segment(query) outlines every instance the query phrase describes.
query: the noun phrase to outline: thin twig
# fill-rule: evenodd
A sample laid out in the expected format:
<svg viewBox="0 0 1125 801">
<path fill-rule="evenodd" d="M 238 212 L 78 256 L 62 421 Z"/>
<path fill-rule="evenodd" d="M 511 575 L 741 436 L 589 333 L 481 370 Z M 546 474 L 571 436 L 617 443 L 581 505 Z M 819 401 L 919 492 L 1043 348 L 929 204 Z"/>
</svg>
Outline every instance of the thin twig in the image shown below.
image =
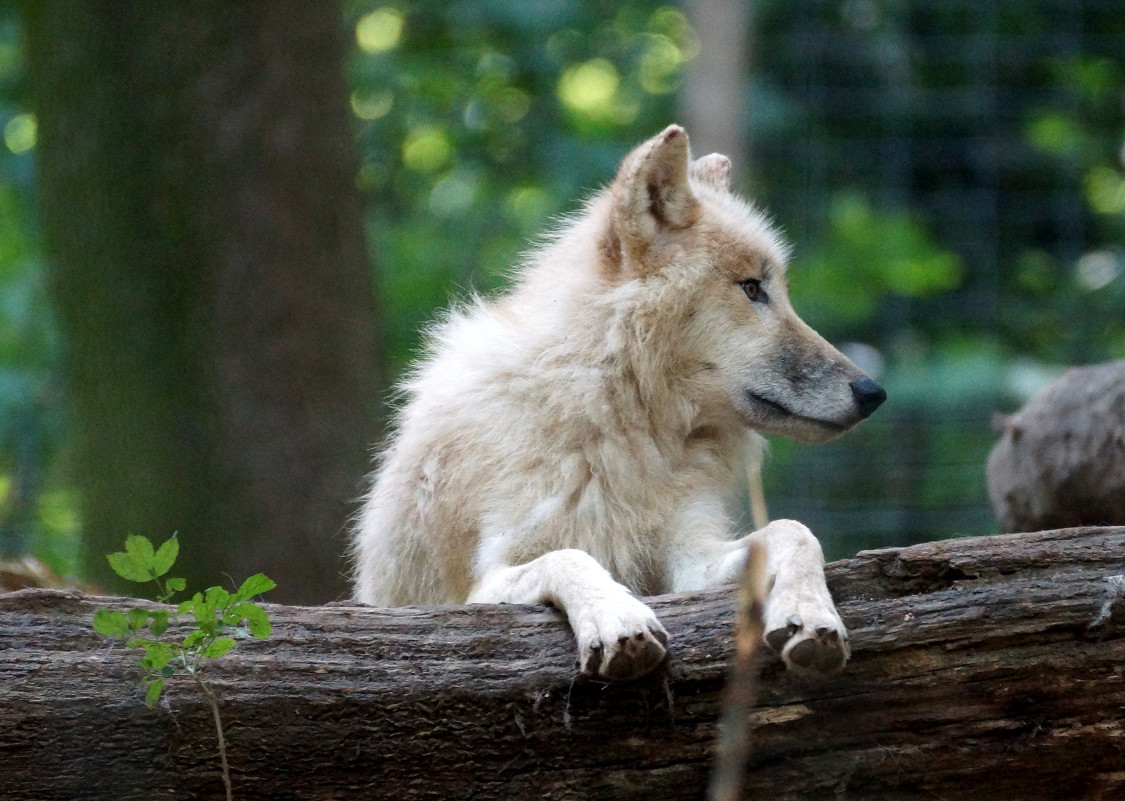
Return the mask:
<svg viewBox="0 0 1125 801">
<path fill-rule="evenodd" d="M 735 621 L 735 655 L 724 691 L 715 758 L 708 794 L 709 801 L 736 801 L 740 798 L 746 762 L 749 754 L 750 715 L 756 703 L 760 666 L 756 658 L 764 634 L 763 612 L 765 597 L 765 548 L 754 543 L 749 550 L 747 564 L 740 583 Z"/>
<path fill-rule="evenodd" d="M 222 776 L 225 788 L 227 801 L 233 801 L 232 788 L 229 767 L 227 759 L 225 741 L 217 697 L 207 684 L 200 679 L 196 673 L 192 670 L 191 675 L 197 686 L 206 696 L 210 705 L 215 725 L 221 762 Z"/>
<path fill-rule="evenodd" d="M 763 529 L 770 521 L 764 490 L 761 459 L 749 461 L 746 468 L 748 493 L 753 524 L 756 529 Z"/>
</svg>

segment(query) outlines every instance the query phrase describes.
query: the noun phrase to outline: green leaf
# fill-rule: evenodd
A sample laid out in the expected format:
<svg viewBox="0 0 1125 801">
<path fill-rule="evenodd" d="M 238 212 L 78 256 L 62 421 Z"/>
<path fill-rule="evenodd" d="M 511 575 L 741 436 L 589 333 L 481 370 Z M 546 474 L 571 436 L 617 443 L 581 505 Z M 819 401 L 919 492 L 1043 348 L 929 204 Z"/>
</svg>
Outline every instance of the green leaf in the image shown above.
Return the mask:
<svg viewBox="0 0 1125 801">
<path fill-rule="evenodd" d="M 107 560 L 114 571 L 118 576 L 127 580 L 142 583 L 151 580 L 151 574 L 146 566 L 138 564 L 131 554 L 123 552 L 118 552 L 107 555 Z"/>
<path fill-rule="evenodd" d="M 197 592 L 193 597 L 182 602 L 177 606 L 177 615 L 183 615 L 190 611 L 194 611 L 197 605 L 202 604 L 203 598 L 201 594 Z"/>
<path fill-rule="evenodd" d="M 232 601 L 243 601 L 273 589 L 277 586 L 275 582 L 267 577 L 265 574 L 260 573 L 247 578 L 242 584 L 238 590 L 232 597 Z"/>
<path fill-rule="evenodd" d="M 111 637 L 126 637 L 130 632 L 129 621 L 125 614 L 119 611 L 99 607 L 93 618 L 93 627 L 101 635 Z"/>
<path fill-rule="evenodd" d="M 152 670 L 161 670 L 170 663 L 175 654 L 175 650 L 171 646 L 162 643 L 148 647 L 148 655 L 152 661 Z"/>
<path fill-rule="evenodd" d="M 170 612 L 167 610 L 155 610 L 151 612 L 151 620 L 150 629 L 154 636 L 160 637 L 167 629 L 170 618 Z"/>
<path fill-rule="evenodd" d="M 200 644 L 208 636 L 204 631 L 196 630 L 187 635 L 182 642 L 182 647 L 186 650 L 191 650 Z"/>
<path fill-rule="evenodd" d="M 150 708 L 154 707 L 158 700 L 165 682 L 165 678 L 160 678 L 154 680 L 148 684 L 145 695 L 145 704 Z"/>
<path fill-rule="evenodd" d="M 206 589 L 205 600 L 205 604 L 211 611 L 213 617 L 220 609 L 225 609 L 231 599 L 230 593 L 222 587 L 214 586 Z"/>
<path fill-rule="evenodd" d="M 152 562 L 152 568 L 156 576 L 161 576 L 165 574 L 170 570 L 178 555 L 179 547 L 178 540 L 174 534 L 173 536 L 161 545 L 153 557 Z"/>
<path fill-rule="evenodd" d="M 171 662 L 174 655 L 173 649 L 169 646 L 163 643 L 150 642 L 144 646 L 147 654 L 138 662 L 142 667 L 149 671 L 160 671 Z"/>
<path fill-rule="evenodd" d="M 210 635 L 218 634 L 220 622 L 217 617 L 220 606 L 225 606 L 229 599 L 229 592 L 219 587 L 211 587 L 206 590 L 206 594 L 202 597 L 197 593 L 193 600 L 190 609 L 200 630 Z"/>
<path fill-rule="evenodd" d="M 131 556 L 136 564 L 147 571 L 153 570 L 154 566 L 154 550 L 152 544 L 146 537 L 135 535 L 130 535 L 126 538 L 125 545 L 126 553 Z"/>
<path fill-rule="evenodd" d="M 197 624 L 198 630 L 208 637 L 213 637 L 219 634 L 221 627 L 221 622 L 215 616 L 215 610 L 207 608 L 204 616 L 197 618 Z"/>
<path fill-rule="evenodd" d="M 136 630 L 144 628 L 147 624 L 150 616 L 148 610 L 137 608 L 131 609 L 126 613 L 130 630 Z"/>
<path fill-rule="evenodd" d="M 182 578 L 168 578 L 165 585 L 170 592 L 180 592 L 186 589 L 186 580 Z"/>
<path fill-rule="evenodd" d="M 228 637 L 220 637 L 206 647 L 203 652 L 203 656 L 210 658 L 217 658 L 222 656 L 231 650 L 236 644 L 235 640 Z"/>
<path fill-rule="evenodd" d="M 251 634 L 257 638 L 265 638 L 270 635 L 272 628 L 268 615 L 262 608 L 253 603 L 245 602 L 238 605 L 232 610 L 246 620 Z"/>
</svg>

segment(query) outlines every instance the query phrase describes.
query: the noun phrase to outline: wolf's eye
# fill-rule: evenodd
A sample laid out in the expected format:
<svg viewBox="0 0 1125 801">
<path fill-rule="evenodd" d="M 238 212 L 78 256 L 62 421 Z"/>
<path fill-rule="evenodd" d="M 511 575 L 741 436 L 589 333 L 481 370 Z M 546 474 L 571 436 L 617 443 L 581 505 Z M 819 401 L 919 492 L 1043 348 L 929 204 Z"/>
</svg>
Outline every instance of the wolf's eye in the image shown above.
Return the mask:
<svg viewBox="0 0 1125 801">
<path fill-rule="evenodd" d="M 764 303 L 768 302 L 768 296 L 764 289 L 761 288 L 761 283 L 760 279 L 750 278 L 739 282 L 738 283 L 750 301 L 758 303 Z"/>
</svg>

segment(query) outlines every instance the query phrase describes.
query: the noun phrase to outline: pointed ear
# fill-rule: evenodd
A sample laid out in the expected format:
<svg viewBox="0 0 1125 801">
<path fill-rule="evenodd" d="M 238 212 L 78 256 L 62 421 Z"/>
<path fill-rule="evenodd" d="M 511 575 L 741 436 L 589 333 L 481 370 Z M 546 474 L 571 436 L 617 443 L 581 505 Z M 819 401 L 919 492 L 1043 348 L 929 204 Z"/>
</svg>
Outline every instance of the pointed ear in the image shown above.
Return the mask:
<svg viewBox="0 0 1125 801">
<path fill-rule="evenodd" d="M 689 172 L 692 178 L 702 183 L 707 184 L 719 190 L 730 191 L 730 181 L 732 166 L 729 158 L 716 152 L 702 157 L 691 163 Z"/>
<path fill-rule="evenodd" d="M 611 189 L 613 195 L 615 226 L 624 246 L 631 251 L 645 250 L 661 229 L 678 229 L 690 227 L 699 217 L 699 204 L 688 184 L 688 169 L 690 161 L 688 136 L 680 126 L 671 125 L 658 135 L 639 146 L 625 158 Z"/>
</svg>

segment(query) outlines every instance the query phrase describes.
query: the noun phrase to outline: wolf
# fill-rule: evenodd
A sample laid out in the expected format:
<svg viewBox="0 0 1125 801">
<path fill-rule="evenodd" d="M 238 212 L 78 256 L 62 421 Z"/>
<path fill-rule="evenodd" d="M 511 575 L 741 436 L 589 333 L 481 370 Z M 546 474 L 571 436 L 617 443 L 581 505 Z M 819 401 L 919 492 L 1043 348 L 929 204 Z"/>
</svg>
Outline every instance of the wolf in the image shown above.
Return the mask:
<svg viewBox="0 0 1125 801">
<path fill-rule="evenodd" d="M 807 527 L 781 519 L 737 538 L 732 503 L 747 463 L 762 459 L 762 433 L 813 443 L 833 439 L 871 414 L 887 398 L 884 390 L 798 317 L 787 295 L 787 247 L 764 213 L 730 191 L 731 161 L 718 153 L 692 160 L 687 132 L 674 124 L 625 156 L 615 179 L 525 258 L 509 291 L 491 301 L 477 298 L 451 311 L 429 332 L 425 354 L 404 382 L 396 423 L 353 531 L 355 599 L 378 606 L 496 603 L 553 604 L 565 613 L 577 641 L 579 671 L 590 676 L 623 681 L 650 672 L 665 659 L 668 633 L 639 596 L 704 589 L 734 581 L 745 564 L 750 543 L 759 541 L 766 549 L 765 639 L 795 672 L 828 673 L 843 667 L 849 655 L 848 636 L 825 584 L 822 549 Z"/>
</svg>

